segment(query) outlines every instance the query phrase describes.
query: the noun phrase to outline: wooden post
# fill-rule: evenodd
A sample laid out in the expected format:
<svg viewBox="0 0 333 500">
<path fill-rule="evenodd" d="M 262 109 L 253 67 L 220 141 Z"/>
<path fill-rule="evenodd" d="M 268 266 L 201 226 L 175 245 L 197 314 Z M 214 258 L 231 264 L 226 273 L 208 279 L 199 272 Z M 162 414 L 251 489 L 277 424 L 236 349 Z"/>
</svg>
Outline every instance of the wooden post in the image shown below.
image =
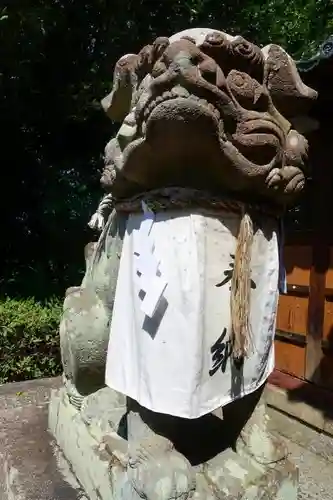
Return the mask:
<svg viewBox="0 0 333 500">
<path fill-rule="evenodd" d="M 313 187 L 312 217 L 313 237 L 313 250 L 312 265 L 310 275 L 310 287 L 307 328 L 307 341 L 305 379 L 319 384 L 321 380 L 321 373 L 320 366 L 323 355 L 322 346 L 325 301 L 326 273 L 329 267 L 330 239 L 330 234 L 333 230 L 332 212 L 333 178 L 333 156 L 332 137 L 323 123 L 321 129 L 313 133 L 310 144 L 310 161 L 312 169 Z"/>
</svg>

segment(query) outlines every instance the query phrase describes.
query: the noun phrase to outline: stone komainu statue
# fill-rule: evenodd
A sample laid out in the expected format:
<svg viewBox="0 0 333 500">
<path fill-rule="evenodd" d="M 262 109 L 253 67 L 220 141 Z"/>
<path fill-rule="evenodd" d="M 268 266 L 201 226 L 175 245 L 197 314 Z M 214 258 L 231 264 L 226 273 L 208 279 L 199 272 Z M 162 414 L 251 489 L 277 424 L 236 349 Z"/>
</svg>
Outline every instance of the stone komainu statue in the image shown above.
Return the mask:
<svg viewBox="0 0 333 500">
<path fill-rule="evenodd" d="M 136 54 L 125 55 L 116 63 L 112 92 L 101 102 L 106 113 L 113 120 L 122 123 L 117 134 L 106 146 L 104 170 L 101 181 L 106 194 L 89 225 L 102 231 L 98 242 L 86 248 L 87 271 L 81 287 L 68 289 L 60 331 L 66 397 L 89 428 L 92 413 L 103 422 L 108 414 L 109 436 L 119 431 L 112 423 L 112 411 L 120 411 L 127 422 L 126 442 L 128 457 L 123 463 L 124 487 L 112 496 L 119 499 L 194 498 L 269 498 L 294 498 L 295 470 L 283 454 L 282 443 L 268 434 L 264 403 L 258 403 L 264 383 L 273 367 L 273 343 L 278 291 L 279 261 L 279 217 L 305 186 L 308 141 L 295 129 L 299 117 L 306 114 L 317 94 L 302 83 L 293 59 L 280 47 L 272 44 L 262 49 L 240 37 L 233 37 L 221 32 L 198 28 L 181 32 L 169 38 L 160 37 Z M 213 414 L 222 406 L 223 420 Z M 71 451 L 61 442 L 68 459 Z M 127 404 L 118 393 L 128 396 Z M 136 287 L 145 294 L 136 296 Z M 116 444 L 110 452 L 116 454 Z"/>
</svg>

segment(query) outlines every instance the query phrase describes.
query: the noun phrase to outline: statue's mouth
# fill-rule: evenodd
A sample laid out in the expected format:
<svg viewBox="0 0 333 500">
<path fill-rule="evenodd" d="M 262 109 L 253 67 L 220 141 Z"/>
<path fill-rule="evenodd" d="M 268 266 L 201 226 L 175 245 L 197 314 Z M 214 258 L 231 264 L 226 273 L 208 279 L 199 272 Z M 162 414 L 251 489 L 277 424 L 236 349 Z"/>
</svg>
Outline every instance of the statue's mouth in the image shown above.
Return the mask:
<svg viewBox="0 0 333 500">
<path fill-rule="evenodd" d="M 143 112 L 144 121 L 148 121 L 149 117 L 154 110 L 158 106 L 164 102 L 179 98 L 188 99 L 189 103 L 195 103 L 204 108 L 208 109 L 218 119 L 220 119 L 220 113 L 218 109 L 213 104 L 208 102 L 208 101 L 188 92 L 185 88 L 176 88 L 165 92 L 148 103 Z"/>
<path fill-rule="evenodd" d="M 168 113 L 174 117 L 172 110 L 177 108 L 179 116 L 181 114 L 180 110 L 181 108 L 186 118 L 190 119 L 190 114 L 198 120 L 199 120 L 201 113 L 212 118 L 217 128 L 220 121 L 222 123 L 220 111 L 214 104 L 189 92 L 183 87 L 176 86 L 172 90 L 166 91 L 153 99 L 149 100 L 140 113 L 140 118 L 143 134 L 145 134 L 147 125 L 151 119 L 153 121 L 159 116 L 167 117 Z M 185 112 L 188 108 L 188 113 Z"/>
<path fill-rule="evenodd" d="M 171 119 L 175 120 L 176 116 L 180 117 L 183 114 L 184 119 L 191 121 L 191 116 L 196 118 L 199 121 L 200 116 L 211 117 L 214 125 L 222 142 L 229 140 L 233 143 L 234 137 L 234 133 L 229 133 L 225 126 L 225 117 L 223 113 L 215 103 L 191 93 L 183 87 L 177 86 L 165 92 L 158 96 L 150 99 L 140 111 L 138 122 L 141 124 L 142 135 L 146 135 L 147 126 L 150 121 L 157 121 L 160 119 L 165 119 L 169 115 Z M 253 114 L 248 118 L 238 123 L 237 128 L 237 136 L 243 136 L 245 141 L 251 137 L 255 136 L 260 143 L 265 140 L 275 144 L 284 142 L 284 136 L 283 131 L 277 123 L 269 118 L 260 116 L 262 114 L 256 113 L 258 116 L 254 117 Z"/>
<path fill-rule="evenodd" d="M 146 165 L 159 163 L 158 179 L 153 179 L 152 172 L 144 181 L 148 183 L 162 183 L 164 173 L 166 180 L 171 174 L 176 178 L 182 172 L 201 172 L 200 166 L 210 161 L 212 176 L 219 168 L 223 163 L 225 172 L 225 183 L 228 184 L 228 171 L 236 164 L 250 175 L 264 178 L 270 170 L 278 167 L 282 160 L 284 134 L 278 123 L 266 112 L 249 111 L 237 106 L 237 102 L 232 101 L 238 120 L 226 114 L 218 99 L 214 102 L 214 95 L 209 101 L 209 93 L 203 97 L 191 93 L 183 87 L 178 85 L 144 101 L 136 109 L 137 137 L 123 150 L 123 161 L 127 166 L 137 164 Z M 132 174 L 132 181 L 142 185 L 142 180 Z M 260 175 L 257 168 L 260 167 Z"/>
</svg>

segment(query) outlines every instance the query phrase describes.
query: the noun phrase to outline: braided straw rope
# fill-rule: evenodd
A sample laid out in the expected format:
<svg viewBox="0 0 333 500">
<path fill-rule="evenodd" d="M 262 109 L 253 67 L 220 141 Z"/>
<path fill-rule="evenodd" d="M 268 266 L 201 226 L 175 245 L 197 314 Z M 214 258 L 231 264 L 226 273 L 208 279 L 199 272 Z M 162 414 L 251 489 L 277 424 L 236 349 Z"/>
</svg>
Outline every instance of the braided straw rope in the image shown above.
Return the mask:
<svg viewBox="0 0 333 500">
<path fill-rule="evenodd" d="M 180 209 L 198 208 L 212 210 L 224 210 L 232 212 L 241 213 L 246 209 L 246 211 L 252 211 L 264 214 L 268 216 L 276 217 L 280 214 L 277 208 L 270 205 L 245 203 L 225 196 L 221 197 L 215 196 L 208 192 L 194 189 L 171 187 L 172 188 L 157 189 L 141 193 L 129 199 L 121 200 L 114 200 L 115 209 L 119 212 L 125 212 L 130 213 L 143 211 L 141 203 L 143 200 L 152 211 L 158 211 Z"/>
<path fill-rule="evenodd" d="M 253 221 L 248 213 L 243 212 L 240 224 L 235 255 L 234 268 L 231 283 L 231 294 L 230 299 L 233 348 L 233 355 L 235 360 L 241 362 L 248 354 L 252 346 L 252 335 L 250 323 L 251 267 L 251 253 L 254 234 L 253 225 Z"/>
</svg>

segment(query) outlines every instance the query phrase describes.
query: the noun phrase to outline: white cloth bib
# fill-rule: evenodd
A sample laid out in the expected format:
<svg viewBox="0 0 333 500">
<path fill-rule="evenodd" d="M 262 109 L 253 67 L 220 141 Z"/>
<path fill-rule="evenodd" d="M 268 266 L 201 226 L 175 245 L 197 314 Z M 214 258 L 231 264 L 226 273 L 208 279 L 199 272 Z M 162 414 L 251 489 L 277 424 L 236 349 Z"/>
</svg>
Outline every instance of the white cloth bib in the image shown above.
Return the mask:
<svg viewBox="0 0 333 500">
<path fill-rule="evenodd" d="M 255 233 L 252 250 L 252 282 L 250 318 L 253 348 L 242 367 L 236 367 L 233 362 L 230 338 L 230 282 L 240 220 L 240 215 L 221 211 L 210 214 L 198 211 L 181 210 L 156 213 L 147 233 L 147 221 L 143 213 L 129 216 L 122 250 L 111 327 L 107 359 L 106 385 L 128 396 L 153 411 L 185 418 L 197 418 L 258 389 L 266 380 L 274 366 L 274 338 L 278 293 L 279 260 L 277 230 L 274 220 L 264 217 Z M 150 299 L 153 293 L 153 275 L 157 269 L 165 286 L 160 287 L 158 294 L 162 294 L 155 311 Z M 150 300 L 151 313 L 145 314 L 144 299 Z M 139 266 L 143 275 L 139 278 L 137 270 Z M 139 256 L 143 260 L 138 264 Z"/>
</svg>

